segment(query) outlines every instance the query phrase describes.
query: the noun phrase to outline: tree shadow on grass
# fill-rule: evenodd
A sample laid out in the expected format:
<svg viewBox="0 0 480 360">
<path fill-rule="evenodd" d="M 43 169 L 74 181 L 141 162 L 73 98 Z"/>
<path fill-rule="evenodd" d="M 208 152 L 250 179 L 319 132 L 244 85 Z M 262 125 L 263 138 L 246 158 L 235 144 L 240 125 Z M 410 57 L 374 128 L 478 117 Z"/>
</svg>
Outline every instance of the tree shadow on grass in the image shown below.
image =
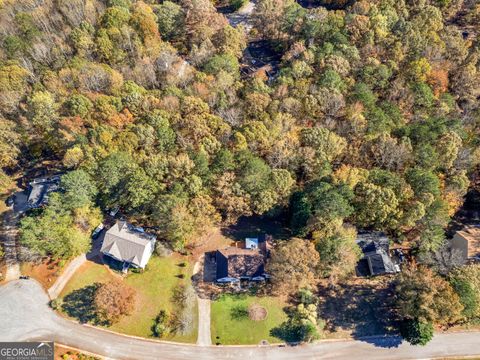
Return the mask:
<svg viewBox="0 0 480 360">
<path fill-rule="evenodd" d="M 94 300 L 95 294 L 100 284 L 96 283 L 73 291 L 63 298 L 62 311 L 67 314 L 67 315 L 76 319 L 82 323 L 91 323 L 95 325 L 109 325 L 105 321 L 101 319 L 95 309 Z"/>
<path fill-rule="evenodd" d="M 403 340 L 398 335 L 398 320 L 395 311 L 392 283 L 388 278 L 381 282 L 376 282 L 372 280 L 363 279 L 361 282 L 340 284 L 335 289 L 321 288 L 322 300 L 319 307 L 320 316 L 326 321 L 328 330 L 334 332 L 338 330 L 349 331 L 352 337 L 357 340 L 369 343 L 377 347 L 390 348 L 398 347 Z"/>
</svg>

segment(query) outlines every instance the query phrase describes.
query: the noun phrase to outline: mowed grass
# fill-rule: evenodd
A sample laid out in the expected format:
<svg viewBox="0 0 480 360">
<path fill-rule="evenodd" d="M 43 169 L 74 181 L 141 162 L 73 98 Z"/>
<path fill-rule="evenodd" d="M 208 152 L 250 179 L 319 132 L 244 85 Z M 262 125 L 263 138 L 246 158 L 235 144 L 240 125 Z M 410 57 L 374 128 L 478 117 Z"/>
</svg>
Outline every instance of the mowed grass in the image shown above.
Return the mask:
<svg viewBox="0 0 480 360">
<path fill-rule="evenodd" d="M 131 273 L 122 280 L 136 290 L 137 298 L 135 309 L 132 314 L 122 318 L 116 323 L 107 328 L 110 330 L 131 335 L 143 337 L 152 337 L 152 328 L 155 318 L 161 310 L 165 310 L 172 315 L 174 308 L 172 301 L 172 291 L 179 283 L 189 284 L 192 271 L 192 266 L 184 257 L 174 255 L 164 258 L 153 256 L 148 263 L 146 271 L 142 273 Z M 73 291 L 95 283 L 103 283 L 111 280 L 119 275 L 110 271 L 107 267 L 93 262 L 87 262 L 77 271 L 61 293 L 61 299 Z M 195 305 L 195 324 L 194 329 L 189 335 L 169 335 L 162 339 L 183 342 L 195 342 L 197 338 L 198 311 Z M 184 279 L 179 279 L 178 274 L 184 274 Z M 180 266 L 181 263 L 186 263 L 185 267 Z"/>
<path fill-rule="evenodd" d="M 276 297 L 258 297 L 246 295 L 223 295 L 218 300 L 211 302 L 211 323 L 212 343 L 225 345 L 258 344 L 261 340 L 266 340 L 271 343 L 277 343 L 282 341 L 280 339 L 270 336 L 270 330 L 285 321 L 288 318 L 283 309 L 287 304 L 280 298 Z M 235 308 L 242 307 L 247 307 L 253 304 L 257 304 L 263 306 L 268 312 L 266 319 L 261 321 L 254 321 L 246 317 L 240 319 L 236 319 L 231 315 Z"/>
</svg>

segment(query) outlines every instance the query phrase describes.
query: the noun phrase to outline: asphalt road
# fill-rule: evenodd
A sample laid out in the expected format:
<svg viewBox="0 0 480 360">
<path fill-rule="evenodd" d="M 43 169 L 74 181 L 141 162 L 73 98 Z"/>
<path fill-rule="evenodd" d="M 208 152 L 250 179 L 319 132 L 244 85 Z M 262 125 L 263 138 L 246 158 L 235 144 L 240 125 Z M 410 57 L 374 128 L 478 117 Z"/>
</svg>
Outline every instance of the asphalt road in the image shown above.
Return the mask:
<svg viewBox="0 0 480 360">
<path fill-rule="evenodd" d="M 480 332 L 463 332 L 439 334 L 425 347 L 416 347 L 403 343 L 399 344 L 398 338 L 371 338 L 367 340 L 321 342 L 317 344 L 292 347 L 261 347 L 257 346 L 245 347 L 229 347 L 185 345 L 175 344 L 128 337 L 79 324 L 63 319 L 48 308 L 48 297 L 39 284 L 32 280 L 17 280 L 0 287 L 0 341 L 45 340 L 51 340 L 113 359 L 199 359 L 280 359 L 367 359 L 371 360 L 398 359 L 420 359 L 453 356 L 467 356 L 480 355 Z"/>
</svg>

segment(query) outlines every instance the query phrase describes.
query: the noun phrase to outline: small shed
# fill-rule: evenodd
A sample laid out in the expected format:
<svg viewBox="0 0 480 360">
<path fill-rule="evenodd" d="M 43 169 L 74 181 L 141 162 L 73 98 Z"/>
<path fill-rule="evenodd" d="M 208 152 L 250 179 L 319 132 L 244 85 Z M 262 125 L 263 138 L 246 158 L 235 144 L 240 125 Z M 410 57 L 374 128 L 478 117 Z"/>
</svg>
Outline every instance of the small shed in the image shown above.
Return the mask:
<svg viewBox="0 0 480 360">
<path fill-rule="evenodd" d="M 245 241 L 245 248 L 248 249 L 257 249 L 259 246 L 259 239 L 257 238 L 246 238 Z"/>
</svg>

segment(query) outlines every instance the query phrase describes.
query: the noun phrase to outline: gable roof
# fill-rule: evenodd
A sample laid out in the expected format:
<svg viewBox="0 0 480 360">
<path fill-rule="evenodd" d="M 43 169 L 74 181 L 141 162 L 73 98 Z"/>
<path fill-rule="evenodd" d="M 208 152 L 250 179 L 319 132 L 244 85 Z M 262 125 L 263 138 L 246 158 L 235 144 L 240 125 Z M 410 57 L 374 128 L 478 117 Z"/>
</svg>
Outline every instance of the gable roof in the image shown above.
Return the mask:
<svg viewBox="0 0 480 360">
<path fill-rule="evenodd" d="M 379 275 L 387 273 L 396 273 L 395 267 L 390 257 L 383 251 L 379 251 L 379 252 L 372 254 L 366 256 L 371 276 L 372 275 Z"/>
<path fill-rule="evenodd" d="M 121 261 L 125 261 L 140 267 L 144 267 L 152 254 L 156 238 L 153 234 L 148 234 L 123 221 L 119 221 L 106 232 L 102 245 L 101 250 L 102 253 L 109 255 Z"/>
<path fill-rule="evenodd" d="M 35 179 L 29 183 L 29 192 L 27 201 L 30 208 L 35 208 L 39 207 L 45 204 L 48 200 L 48 193 L 56 191 L 59 189 L 59 177 L 51 177 L 53 178 L 39 179 Z"/>
<path fill-rule="evenodd" d="M 356 240 L 357 244 L 361 249 L 363 253 L 363 256 L 357 268 L 357 272 L 364 275 L 364 271 L 360 268 L 365 268 L 364 264 L 366 263 L 369 275 L 379 275 L 389 273 L 394 273 L 397 271 L 393 262 L 389 254 L 389 240 L 385 234 L 381 232 L 359 232 Z"/>
<path fill-rule="evenodd" d="M 217 263 L 216 278 L 219 279 L 228 277 L 229 278 L 253 277 L 260 276 L 264 274 L 265 257 L 259 249 L 244 249 L 233 247 L 229 247 L 221 250 L 217 250 L 216 257 Z"/>
</svg>

